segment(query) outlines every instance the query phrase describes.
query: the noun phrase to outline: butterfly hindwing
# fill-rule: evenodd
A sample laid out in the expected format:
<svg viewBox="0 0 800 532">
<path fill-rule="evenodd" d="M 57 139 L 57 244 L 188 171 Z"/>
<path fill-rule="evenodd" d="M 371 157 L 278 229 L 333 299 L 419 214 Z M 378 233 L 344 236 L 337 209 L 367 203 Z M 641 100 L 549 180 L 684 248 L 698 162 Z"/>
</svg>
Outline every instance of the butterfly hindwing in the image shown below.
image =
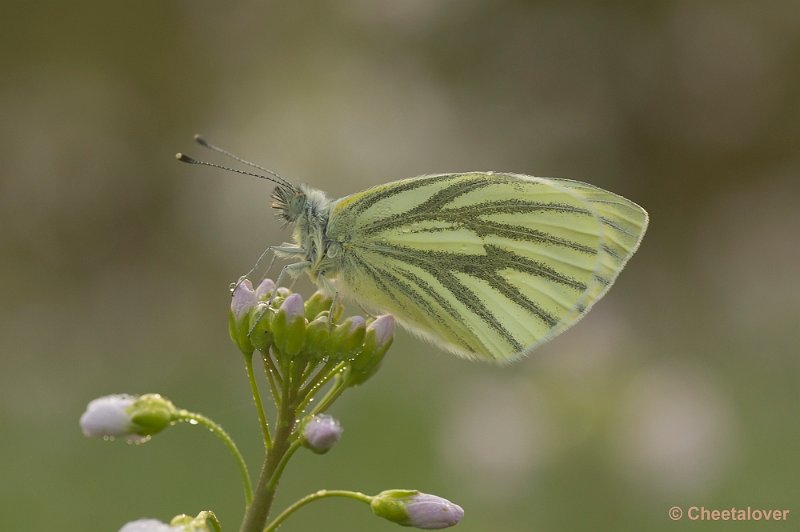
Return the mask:
<svg viewBox="0 0 800 532">
<path fill-rule="evenodd" d="M 366 307 L 394 314 L 398 321 L 417 334 L 463 357 L 510 362 L 577 322 L 608 289 L 639 244 L 647 225 L 647 214 L 641 207 L 615 194 L 575 181 L 498 173 L 469 173 L 423 176 L 378 186 L 336 201 L 331 208 L 326 235 L 341 245 L 338 279 L 340 289 Z"/>
</svg>

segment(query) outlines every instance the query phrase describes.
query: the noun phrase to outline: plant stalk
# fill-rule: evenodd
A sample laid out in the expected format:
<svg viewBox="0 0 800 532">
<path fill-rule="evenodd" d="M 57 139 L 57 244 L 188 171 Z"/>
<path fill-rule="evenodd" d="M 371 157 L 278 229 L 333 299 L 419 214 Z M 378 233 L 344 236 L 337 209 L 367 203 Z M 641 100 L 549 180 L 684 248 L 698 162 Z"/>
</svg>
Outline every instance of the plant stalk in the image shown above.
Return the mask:
<svg viewBox="0 0 800 532">
<path fill-rule="evenodd" d="M 252 504 L 248 507 L 240 528 L 240 532 L 261 532 L 264 528 L 274 501 L 280 475 L 283 471 L 281 464 L 285 465 L 284 457 L 291 448 L 290 442 L 295 422 L 294 408 L 289 399 L 289 391 L 285 386 L 282 392 L 276 422 L 276 426 L 271 448 L 266 454 Z"/>
</svg>

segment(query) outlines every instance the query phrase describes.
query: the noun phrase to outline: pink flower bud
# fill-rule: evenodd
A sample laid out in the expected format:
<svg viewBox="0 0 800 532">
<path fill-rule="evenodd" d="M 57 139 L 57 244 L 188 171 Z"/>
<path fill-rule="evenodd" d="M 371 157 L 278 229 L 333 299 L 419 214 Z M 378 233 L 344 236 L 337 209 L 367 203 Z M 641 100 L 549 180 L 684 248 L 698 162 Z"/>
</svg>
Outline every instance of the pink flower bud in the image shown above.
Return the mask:
<svg viewBox="0 0 800 532">
<path fill-rule="evenodd" d="M 234 319 L 238 321 L 245 317 L 256 304 L 258 300 L 256 293 L 253 289 L 250 279 L 245 279 L 237 284 L 232 293 L 231 305 L 231 309 Z"/>
<path fill-rule="evenodd" d="M 323 454 L 330 450 L 333 446 L 340 438 L 343 430 L 339 422 L 334 418 L 328 415 L 320 414 L 307 419 L 303 427 L 302 435 L 303 439 L 303 445 L 318 454 Z"/>
</svg>

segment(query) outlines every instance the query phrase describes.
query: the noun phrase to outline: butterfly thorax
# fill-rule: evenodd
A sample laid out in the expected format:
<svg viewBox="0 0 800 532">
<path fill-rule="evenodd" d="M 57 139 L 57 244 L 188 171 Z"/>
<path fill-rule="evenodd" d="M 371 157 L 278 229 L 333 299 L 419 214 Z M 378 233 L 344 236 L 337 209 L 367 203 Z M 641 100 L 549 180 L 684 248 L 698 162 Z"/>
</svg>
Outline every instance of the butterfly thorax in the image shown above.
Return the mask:
<svg viewBox="0 0 800 532">
<path fill-rule="evenodd" d="M 293 226 L 293 237 L 296 245 L 303 254 L 303 261 L 309 264 L 306 270 L 313 281 L 317 283 L 320 276 L 330 275 L 335 268 L 332 260 L 328 256 L 328 249 L 331 242 L 326 236 L 326 232 L 330 210 L 331 202 L 322 191 L 303 185 L 296 187 L 281 186 L 277 186 L 272 196 L 274 200 L 272 206 L 278 210 L 278 215 L 284 219 L 288 225 Z"/>
</svg>

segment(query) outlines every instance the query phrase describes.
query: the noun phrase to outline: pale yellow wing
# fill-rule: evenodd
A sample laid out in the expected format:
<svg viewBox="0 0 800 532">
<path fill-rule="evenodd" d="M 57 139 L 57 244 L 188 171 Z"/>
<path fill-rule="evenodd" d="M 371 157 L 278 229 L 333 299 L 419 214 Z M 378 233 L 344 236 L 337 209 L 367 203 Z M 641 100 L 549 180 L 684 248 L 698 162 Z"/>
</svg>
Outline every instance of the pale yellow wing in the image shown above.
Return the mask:
<svg viewBox="0 0 800 532">
<path fill-rule="evenodd" d="M 424 176 L 378 186 L 336 201 L 331 210 L 326 234 L 340 245 L 337 278 L 341 290 L 369 309 L 391 313 L 409 330 L 460 356 L 504 362 L 520 357 L 577 322 L 608 290 L 641 241 L 648 222 L 647 212 L 631 201 L 588 184 L 570 180 L 538 178 L 525 175 L 483 172 Z"/>
</svg>

